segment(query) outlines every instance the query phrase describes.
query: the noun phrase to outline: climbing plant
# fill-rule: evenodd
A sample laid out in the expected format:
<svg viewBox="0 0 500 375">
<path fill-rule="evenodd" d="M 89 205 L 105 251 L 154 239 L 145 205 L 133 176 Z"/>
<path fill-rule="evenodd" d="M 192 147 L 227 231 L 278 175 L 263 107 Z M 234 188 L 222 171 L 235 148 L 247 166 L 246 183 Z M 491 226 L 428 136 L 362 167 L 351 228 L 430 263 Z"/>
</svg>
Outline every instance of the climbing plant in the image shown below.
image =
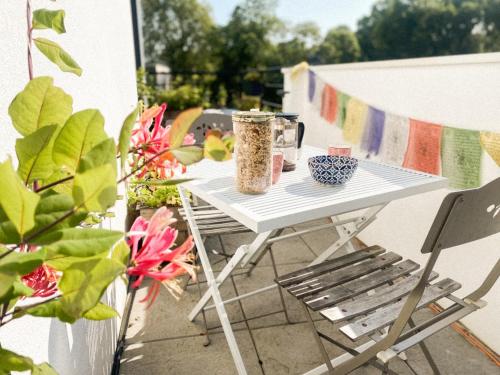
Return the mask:
<svg viewBox="0 0 500 375">
<path fill-rule="evenodd" d="M 177 232 L 172 226 L 171 214 L 164 209 L 149 222 L 142 219 L 135 224 L 136 231 L 131 234 L 89 226 L 95 217 L 105 218 L 117 201 L 117 186 L 149 165 L 163 159 L 176 160 L 185 165 L 199 161 L 206 154 L 217 160 L 222 142 L 213 141 L 204 148 L 199 145 L 183 144 L 192 122 L 201 114 L 201 109 L 193 109 L 181 115 L 163 136 L 161 144 L 145 157 L 135 157 L 139 151 L 152 148 L 147 143 L 130 147 L 130 138 L 141 111 L 137 107 L 124 120 L 118 143 L 106 133 L 104 116 L 96 108 L 73 112 L 73 99 L 48 76 L 35 76 L 32 59 L 32 48 L 36 47 L 63 72 L 81 75 L 83 70 L 63 48 L 53 41 L 33 35 L 40 29 L 49 29 L 59 34 L 65 32 L 65 10 L 32 9 L 30 0 L 26 2 L 27 14 L 28 50 L 27 58 L 29 82 L 10 104 L 8 111 L 13 126 L 20 135 L 15 144 L 16 161 L 11 157 L 0 163 L 0 289 L 0 328 L 27 315 L 56 318 L 63 322 L 73 323 L 79 319 L 100 320 L 116 317 L 117 311 L 100 301 L 107 288 L 115 279 L 126 274 L 135 276 L 137 280 L 133 286 L 138 287 L 144 278 L 150 277 L 161 283 L 192 270 L 189 253 L 193 245 L 191 239 L 172 250 Z M 55 370 L 47 363 L 36 364 L 28 357 L 13 352 L 0 344 L 0 375 L 8 374 L 12 371 L 30 371 L 34 374 L 55 374 Z M 148 295 L 156 298 L 158 282 Z M 127 167 L 129 158 L 138 161 L 133 167 Z"/>
</svg>

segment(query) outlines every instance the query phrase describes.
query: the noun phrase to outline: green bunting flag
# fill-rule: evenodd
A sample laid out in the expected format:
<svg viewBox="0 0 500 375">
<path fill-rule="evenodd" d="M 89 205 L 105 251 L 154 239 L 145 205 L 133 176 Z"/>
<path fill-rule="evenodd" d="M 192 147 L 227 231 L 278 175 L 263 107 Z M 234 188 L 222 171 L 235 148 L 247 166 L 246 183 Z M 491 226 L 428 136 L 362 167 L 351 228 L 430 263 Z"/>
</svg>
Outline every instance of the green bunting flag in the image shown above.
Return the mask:
<svg viewBox="0 0 500 375">
<path fill-rule="evenodd" d="M 480 132 L 476 131 L 447 127 L 443 127 L 441 149 L 442 171 L 442 175 L 448 178 L 450 187 L 460 189 L 474 188 L 480 186 L 481 164 L 481 155 L 482 151 L 480 141 Z"/>
</svg>

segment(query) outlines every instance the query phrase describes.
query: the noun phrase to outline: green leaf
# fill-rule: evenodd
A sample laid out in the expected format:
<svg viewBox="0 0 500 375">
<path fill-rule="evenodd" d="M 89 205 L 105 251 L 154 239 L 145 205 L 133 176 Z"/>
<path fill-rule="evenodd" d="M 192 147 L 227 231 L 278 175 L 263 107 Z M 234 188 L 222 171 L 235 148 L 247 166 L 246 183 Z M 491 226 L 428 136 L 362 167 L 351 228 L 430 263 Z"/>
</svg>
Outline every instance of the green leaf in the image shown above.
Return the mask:
<svg viewBox="0 0 500 375">
<path fill-rule="evenodd" d="M 54 300 L 28 309 L 16 309 L 15 313 L 15 317 L 20 317 L 25 314 L 27 314 L 38 317 L 56 317 L 60 320 L 64 322 L 72 324 L 80 317 L 73 317 L 68 315 L 63 311 L 61 301 L 59 300 Z"/>
<path fill-rule="evenodd" d="M 66 268 L 60 281 L 58 286 L 63 294 L 61 301 L 61 305 L 63 312 L 72 317 L 77 318 L 98 304 L 104 292 L 110 283 L 118 276 L 125 271 L 125 267 L 120 263 L 112 259 L 106 258 L 92 258 L 73 263 L 70 267 Z"/>
<path fill-rule="evenodd" d="M 42 264 L 45 258 L 46 254 L 43 250 L 32 252 L 19 252 L 15 251 L 4 257 L 0 259 L 0 272 L 8 272 L 22 276 L 31 272 Z M 1 253 L 5 252 L 5 249 L 2 249 Z"/>
<path fill-rule="evenodd" d="M 86 312 L 85 312 L 83 316 L 85 319 L 92 320 L 104 320 L 109 319 L 115 317 L 119 315 L 116 310 L 109 306 L 100 302 L 98 304 Z"/>
<path fill-rule="evenodd" d="M 94 146 L 81 160 L 77 172 L 81 173 L 86 171 L 106 164 L 110 164 L 115 170 L 116 175 L 116 149 L 115 144 L 113 138 L 109 138 Z"/>
<path fill-rule="evenodd" d="M 123 123 L 120 133 L 119 138 L 119 147 L 121 165 L 121 169 L 124 169 L 128 154 L 132 129 L 137 119 L 139 111 L 139 107 L 136 107 L 127 117 Z"/>
<path fill-rule="evenodd" d="M 111 258 L 119 262 L 125 266 L 128 264 L 130 255 L 130 249 L 128 245 L 125 240 L 122 240 L 116 244 L 113 250 Z"/>
<path fill-rule="evenodd" d="M 18 233 L 22 236 L 28 231 L 34 227 L 35 223 L 35 210 L 40 197 L 35 193 L 27 189 L 23 184 L 20 178 L 14 170 L 11 161 L 7 159 L 4 163 L 0 163 L 0 203 L 6 215 L 15 227 Z"/>
<path fill-rule="evenodd" d="M 35 215 L 35 227 L 26 233 L 27 238 L 42 228 L 46 227 L 50 224 L 59 219 L 68 212 L 74 208 L 74 202 L 71 196 L 64 194 L 59 194 L 53 191 L 49 190 L 41 194 L 41 198 L 36 208 Z M 0 243 L 19 243 L 21 240 L 13 224 L 7 217 L 0 207 Z M 68 218 L 59 223 L 50 229 L 47 233 L 64 228 L 77 226 L 88 214 L 80 210 Z"/>
<path fill-rule="evenodd" d="M 124 236 L 122 232 L 93 228 L 66 228 L 54 232 L 48 235 L 42 236 L 37 240 L 37 244 L 44 245 L 44 249 L 48 252 L 48 256 L 52 258 L 56 255 L 62 255 L 80 257 L 88 257 L 96 255 L 103 252 L 109 252 L 113 245 Z"/>
<path fill-rule="evenodd" d="M 230 134 L 232 135 L 226 135 L 222 137 L 222 140 L 226 148 L 229 152 L 233 152 L 236 140 L 234 134 Z"/>
<path fill-rule="evenodd" d="M 49 125 L 39 129 L 27 136 L 16 141 L 16 153 L 19 160 L 18 173 L 27 185 L 36 179 L 46 179 L 54 172 L 55 165 L 52 159 L 52 152 L 54 136 L 58 127 L 57 125 Z"/>
<path fill-rule="evenodd" d="M 116 172 L 112 165 L 107 164 L 102 166 L 91 169 L 75 176 L 73 188 L 73 196 L 75 203 L 78 207 L 83 207 L 91 212 L 104 212 L 115 203 L 117 190 L 116 183 Z"/>
<path fill-rule="evenodd" d="M 38 9 L 33 12 L 32 25 L 33 29 L 51 29 L 60 34 L 66 32 L 64 24 L 65 10 L 56 10 L 52 11 L 47 9 Z"/>
<path fill-rule="evenodd" d="M 37 77 L 30 81 L 26 86 L 23 91 L 16 96 L 9 107 L 8 111 L 14 126 L 19 133 L 23 135 L 29 135 L 41 127 L 51 125 L 63 125 L 72 113 L 72 98 L 61 89 L 54 86 L 52 77 Z"/>
<path fill-rule="evenodd" d="M 206 158 L 218 161 L 223 161 L 231 159 L 231 154 L 221 139 L 213 135 L 209 135 L 206 140 L 204 146 L 204 153 Z"/>
<path fill-rule="evenodd" d="M 53 150 L 53 159 L 57 165 L 65 167 L 68 172 L 72 173 L 76 172 L 82 158 L 95 146 L 108 138 L 104 130 L 104 118 L 98 110 L 88 109 L 73 114 L 67 121 L 56 138 Z"/>
<path fill-rule="evenodd" d="M 189 165 L 198 162 L 203 159 L 203 151 L 200 147 L 194 146 L 186 146 L 170 151 L 179 162 L 184 165 Z"/>
<path fill-rule="evenodd" d="M 58 193 L 65 194 L 71 196 L 72 192 L 73 184 L 73 180 L 74 174 L 60 168 L 59 170 L 55 170 L 53 174 L 48 177 L 44 182 L 45 186 L 52 183 L 57 183 L 51 187 L 51 191 L 52 190 Z M 59 182 L 67 178 L 71 178 L 63 182 Z"/>
<path fill-rule="evenodd" d="M 11 351 L 4 349 L 0 347 L 0 374 L 8 374 L 12 371 L 27 371 L 32 369 L 33 363 L 31 359 L 27 357 L 19 355 Z"/>
<path fill-rule="evenodd" d="M 10 301 L 11 297 L 10 293 L 11 293 L 14 287 L 14 283 L 18 280 L 18 277 L 15 273 L 11 272 L 0 271 L 0 303 L 4 303 Z"/>
<path fill-rule="evenodd" d="M 43 38 L 33 38 L 34 43 L 39 50 L 51 61 L 60 68 L 61 71 L 73 73 L 80 77 L 83 71 L 73 58 L 56 43 L 47 39 Z"/>
<path fill-rule="evenodd" d="M 202 113 L 202 107 L 185 110 L 177 116 L 172 125 L 170 132 L 170 148 L 177 148 L 181 146 L 184 142 L 184 138 L 191 126 L 194 122 Z"/>
<path fill-rule="evenodd" d="M 31 375 L 58 375 L 57 373 L 48 363 L 44 362 L 44 363 L 36 365 L 34 365 L 32 371 Z"/>
</svg>

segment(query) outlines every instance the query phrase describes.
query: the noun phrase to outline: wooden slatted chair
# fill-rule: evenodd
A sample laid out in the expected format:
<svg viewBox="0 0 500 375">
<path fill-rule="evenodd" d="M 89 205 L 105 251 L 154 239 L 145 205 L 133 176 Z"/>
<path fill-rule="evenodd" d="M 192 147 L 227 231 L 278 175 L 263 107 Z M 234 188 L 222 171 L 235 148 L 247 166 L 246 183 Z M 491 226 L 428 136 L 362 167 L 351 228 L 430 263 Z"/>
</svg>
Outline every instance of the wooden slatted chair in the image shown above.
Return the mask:
<svg viewBox="0 0 500 375">
<path fill-rule="evenodd" d="M 194 213 L 194 218 L 197 223 L 201 235 L 206 237 L 234 233 L 248 232 L 250 230 L 226 214 L 212 206 L 204 204 L 198 205 L 195 203 L 192 208 Z M 218 130 L 223 132 L 233 131 L 233 127 L 231 115 L 220 113 L 203 113 L 192 125 L 190 131 L 192 131 L 197 143 L 203 143 L 209 131 Z M 185 210 L 182 207 L 179 212 L 185 221 L 186 219 Z"/>
<path fill-rule="evenodd" d="M 315 337 L 326 364 L 307 373 L 316 374 L 327 372 L 334 374 L 346 374 L 365 364 L 370 364 L 382 369 L 382 373 L 395 373 L 388 368 L 390 361 L 418 343 L 434 373 L 440 373 L 423 340 L 486 305 L 482 298 L 492 287 L 500 275 L 500 258 L 480 287 L 465 298 L 459 298 L 451 294 L 462 286 L 448 277 L 436 282 L 438 275 L 432 270 L 442 250 L 475 241 L 500 232 L 500 177 L 481 188 L 452 193 L 445 197 L 425 241 L 421 251 L 430 255 L 425 267 L 419 272 L 420 265 L 410 260 L 403 260 L 401 256 L 377 246 L 373 246 L 276 278 L 277 283 L 302 302 Z M 354 350 L 317 330 L 311 317 L 309 309 L 320 313 L 327 321 L 344 324 L 338 329 L 353 342 L 367 336 L 372 339 Z M 417 325 L 412 321 L 412 313 L 441 298 L 447 298 L 453 303 L 450 307 L 426 321 Z M 326 351 L 322 339 L 341 347 L 348 352 L 331 361 Z"/>
</svg>

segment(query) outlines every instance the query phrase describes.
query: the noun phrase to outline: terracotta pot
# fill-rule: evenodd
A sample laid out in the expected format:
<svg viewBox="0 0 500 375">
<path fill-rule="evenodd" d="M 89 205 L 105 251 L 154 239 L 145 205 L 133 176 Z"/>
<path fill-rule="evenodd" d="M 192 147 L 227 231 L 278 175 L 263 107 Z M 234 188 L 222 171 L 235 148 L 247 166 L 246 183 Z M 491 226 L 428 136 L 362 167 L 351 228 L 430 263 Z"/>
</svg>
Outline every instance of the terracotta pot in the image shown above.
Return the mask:
<svg viewBox="0 0 500 375">
<path fill-rule="evenodd" d="M 188 235 L 188 225 L 186 221 L 182 217 L 179 212 L 180 207 L 172 206 L 168 207 L 168 209 L 173 212 L 174 216 L 177 220 L 177 221 L 174 225 L 178 232 L 178 237 L 176 241 L 177 245 L 181 244 L 187 239 Z M 141 207 L 138 211 L 142 217 L 148 220 L 154 215 L 158 208 Z"/>
<path fill-rule="evenodd" d="M 127 213 L 125 221 L 125 231 L 129 231 L 136 218 L 140 216 L 140 211 L 134 206 L 127 206 Z"/>
</svg>

